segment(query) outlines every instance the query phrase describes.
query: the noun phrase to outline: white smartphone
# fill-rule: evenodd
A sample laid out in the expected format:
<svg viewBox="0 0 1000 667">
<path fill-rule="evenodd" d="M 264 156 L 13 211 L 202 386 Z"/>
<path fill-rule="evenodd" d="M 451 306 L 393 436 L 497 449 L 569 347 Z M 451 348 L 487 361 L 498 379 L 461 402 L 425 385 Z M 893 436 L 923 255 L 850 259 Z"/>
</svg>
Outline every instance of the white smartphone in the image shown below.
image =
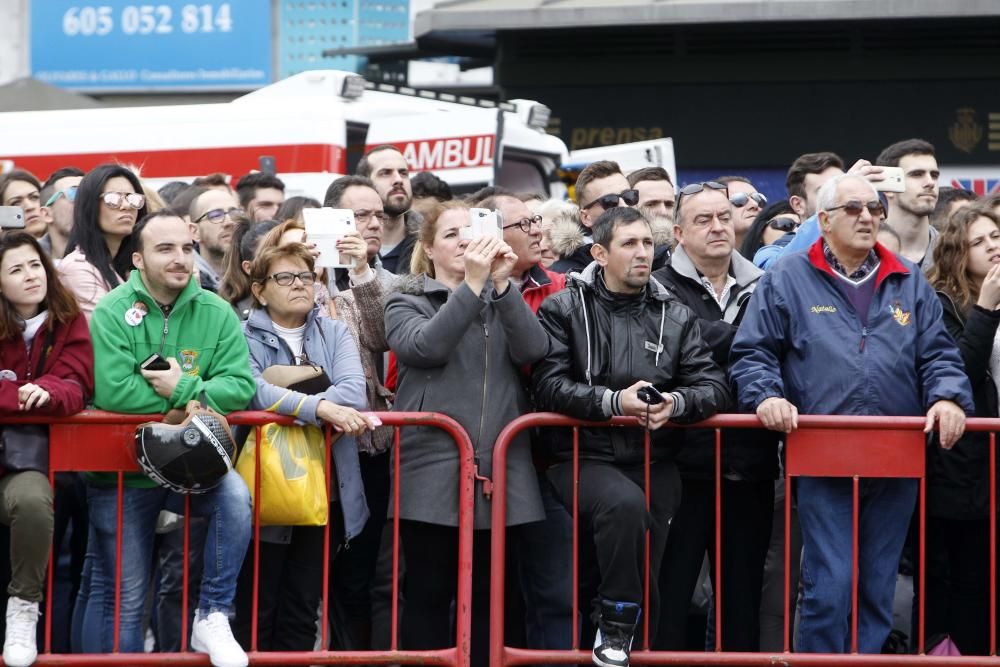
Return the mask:
<svg viewBox="0 0 1000 667">
<path fill-rule="evenodd" d="M 503 232 L 502 228 L 503 220 L 502 215 L 499 211 L 480 208 L 471 208 L 469 214 L 470 226 L 464 227 L 460 230 L 460 238 L 471 240 L 483 236 L 491 236 L 499 240 L 503 240 Z"/>
<path fill-rule="evenodd" d="M 18 206 L 0 206 L 0 229 L 25 229 L 24 213 L 22 208 Z"/>
<path fill-rule="evenodd" d="M 353 268 L 355 259 L 347 257 L 342 258 L 336 245 L 337 241 L 356 229 L 353 209 L 336 209 L 325 207 L 317 209 L 306 208 L 302 210 L 306 233 L 309 243 L 315 243 L 320 254 L 317 260 L 317 266 L 329 268 Z"/>
<path fill-rule="evenodd" d="M 886 166 L 882 168 L 883 181 L 872 183 L 876 190 L 884 192 L 890 192 L 901 193 L 906 191 L 905 179 L 902 167 L 894 167 Z"/>
</svg>

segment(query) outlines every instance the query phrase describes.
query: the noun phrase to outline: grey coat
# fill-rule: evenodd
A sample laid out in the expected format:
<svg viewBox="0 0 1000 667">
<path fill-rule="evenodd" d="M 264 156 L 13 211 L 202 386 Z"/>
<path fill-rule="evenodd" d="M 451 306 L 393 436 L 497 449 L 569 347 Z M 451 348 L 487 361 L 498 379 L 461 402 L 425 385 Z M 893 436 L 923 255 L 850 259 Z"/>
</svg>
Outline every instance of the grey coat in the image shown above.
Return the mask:
<svg viewBox="0 0 1000 667">
<path fill-rule="evenodd" d="M 514 418 L 531 411 L 519 367 L 536 362 L 548 353 L 549 338 L 517 289 L 512 286 L 498 299 L 490 283 L 482 296 L 478 296 L 463 282 L 454 292 L 430 277 L 419 275 L 406 282 L 387 301 L 385 315 L 386 338 L 397 357 L 398 379 L 395 409 L 399 411 L 437 411 L 456 419 L 471 437 L 481 476 L 492 477 L 492 452 L 499 432 Z M 458 525 L 458 451 L 450 436 L 434 427 L 401 429 L 400 456 L 400 518 L 448 526 Z M 508 463 L 508 526 L 541 520 L 544 516 L 526 434 L 521 434 L 511 448 Z M 489 529 L 491 506 L 477 481 L 475 496 L 475 529 Z"/>
<path fill-rule="evenodd" d="M 315 412 L 322 398 L 343 406 L 364 410 L 367 406 L 365 379 L 357 347 L 345 323 L 319 316 L 319 306 L 309 312 L 302 350 L 308 360 L 322 367 L 331 381 L 331 387 L 322 395 L 307 395 L 270 384 L 262 378 L 262 372 L 272 365 L 291 365 L 295 363 L 288 347 L 275 332 L 266 309 L 253 309 L 243 326 L 249 349 L 250 365 L 257 387 L 250 409 L 270 411 L 295 417 L 305 423 L 317 426 L 324 425 Z M 343 436 L 333 446 L 332 459 L 338 484 L 336 489 L 344 519 L 345 539 L 350 540 L 362 530 L 369 514 L 364 493 L 355 438 Z M 275 531 L 268 531 L 269 541 L 287 541 Z"/>
</svg>

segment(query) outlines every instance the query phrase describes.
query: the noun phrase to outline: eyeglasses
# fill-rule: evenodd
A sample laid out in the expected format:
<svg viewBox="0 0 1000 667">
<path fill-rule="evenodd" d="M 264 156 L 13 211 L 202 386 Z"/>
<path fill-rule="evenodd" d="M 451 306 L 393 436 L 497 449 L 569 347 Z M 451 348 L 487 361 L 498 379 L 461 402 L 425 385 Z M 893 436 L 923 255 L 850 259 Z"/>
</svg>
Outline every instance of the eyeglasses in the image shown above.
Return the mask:
<svg viewBox="0 0 1000 667">
<path fill-rule="evenodd" d="M 859 216 L 862 212 L 865 207 L 873 217 L 885 217 L 886 213 L 882 204 L 879 200 L 874 200 L 864 203 L 858 200 L 849 200 L 844 204 L 826 209 L 827 212 L 842 209 L 851 216 Z"/>
<path fill-rule="evenodd" d="M 46 201 L 45 206 L 48 207 L 53 205 L 57 201 L 60 196 L 65 196 L 67 200 L 71 203 L 75 202 L 76 194 L 77 196 L 78 186 L 72 186 L 65 189 L 59 190 L 53 193 L 51 197 Z"/>
<path fill-rule="evenodd" d="M 800 223 L 793 218 L 787 217 L 777 217 L 766 223 L 769 227 L 778 231 L 787 232 L 793 231 L 799 227 Z"/>
<path fill-rule="evenodd" d="M 355 220 L 358 222 L 365 222 L 373 218 L 377 219 L 379 222 L 384 223 L 388 216 L 382 211 L 358 210 L 360 211 L 354 211 Z"/>
<path fill-rule="evenodd" d="M 748 193 L 740 192 L 731 195 L 729 199 L 731 204 L 737 208 L 741 208 L 745 206 L 752 200 L 762 207 L 766 205 L 768 200 L 764 195 L 758 192 Z"/>
<path fill-rule="evenodd" d="M 297 277 L 304 286 L 310 286 L 314 284 L 316 280 L 316 273 L 310 271 L 298 272 L 300 273 L 286 272 L 280 272 L 267 276 L 264 280 L 273 280 L 278 286 L 291 286 Z"/>
<path fill-rule="evenodd" d="M 111 208 L 120 208 L 123 202 L 130 208 L 135 209 L 139 209 L 143 207 L 145 203 L 145 196 L 140 193 L 106 192 L 100 196 L 105 205 Z"/>
<path fill-rule="evenodd" d="M 605 210 L 617 207 L 620 199 L 628 206 L 635 206 L 639 200 L 639 192 L 635 189 L 629 189 L 617 194 L 608 194 L 597 198 L 582 207 L 581 210 L 586 210 L 598 204 Z"/>
<path fill-rule="evenodd" d="M 526 217 L 521 219 L 511 224 L 503 226 L 502 229 L 506 229 L 514 227 L 518 227 L 524 234 L 530 233 L 532 224 L 540 226 L 542 225 L 543 219 L 541 215 L 534 215 L 536 216 Z"/>
<path fill-rule="evenodd" d="M 219 208 L 210 210 L 198 217 L 194 222 L 197 223 L 206 218 L 210 223 L 219 224 L 223 222 L 228 214 L 231 221 L 236 222 L 245 219 L 246 213 L 242 208 L 232 207 L 228 209 Z"/>
</svg>

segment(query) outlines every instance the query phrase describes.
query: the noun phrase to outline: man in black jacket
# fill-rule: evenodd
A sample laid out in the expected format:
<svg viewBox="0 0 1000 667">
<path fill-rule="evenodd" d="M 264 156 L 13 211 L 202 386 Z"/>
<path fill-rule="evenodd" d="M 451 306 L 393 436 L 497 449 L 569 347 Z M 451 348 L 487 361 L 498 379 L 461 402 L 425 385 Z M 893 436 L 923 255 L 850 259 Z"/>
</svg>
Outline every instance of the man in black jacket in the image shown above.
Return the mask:
<svg viewBox="0 0 1000 667">
<path fill-rule="evenodd" d="M 550 354 L 533 367 L 533 382 L 538 409 L 558 411 L 579 419 L 601 421 L 617 415 L 635 416 L 651 433 L 650 477 L 651 505 L 647 510 L 644 489 L 644 434 L 637 429 L 598 428 L 581 430 L 578 496 L 583 527 L 593 535 L 599 579 L 593 617 L 598 627 L 592 660 L 600 667 L 626 667 L 643 597 L 643 546 L 647 529 L 651 529 L 651 578 L 656 582 L 668 524 L 680 499 L 678 470 L 671 460 L 669 429 L 657 430 L 668 422 L 699 422 L 727 407 L 732 399 L 724 376 L 703 339 L 695 316 L 649 276 L 653 253 L 652 229 L 636 209 L 613 207 L 603 213 L 593 225 L 595 259 L 582 273 L 569 275 L 566 289 L 546 299 L 537 314 L 551 338 Z M 572 511 L 574 481 L 571 436 L 564 430 L 551 437 L 557 462 L 547 472 L 561 500 Z M 658 598 L 655 586 L 648 601 L 651 627 L 655 628 Z M 639 397 L 656 387 L 647 403 Z"/>
<path fill-rule="evenodd" d="M 721 645 L 728 651 L 757 651 L 759 647 L 759 617 L 764 563 L 771 534 L 774 480 L 777 475 L 777 436 L 772 430 L 724 430 L 722 444 L 722 617 Z M 726 188 L 712 182 L 692 185 L 682 190 L 674 230 L 677 244 L 669 265 L 655 272 L 653 277 L 696 313 L 703 336 L 711 348 L 714 360 L 727 369 L 729 350 L 743 311 L 763 272 L 736 251 L 733 212 Z M 661 571 L 660 590 L 663 601 L 655 647 L 664 650 L 685 650 L 687 612 L 707 549 L 714 580 L 715 562 L 715 430 L 685 430 L 681 435 L 683 442 L 676 458 L 684 489 L 682 501 L 672 523 Z"/>
</svg>

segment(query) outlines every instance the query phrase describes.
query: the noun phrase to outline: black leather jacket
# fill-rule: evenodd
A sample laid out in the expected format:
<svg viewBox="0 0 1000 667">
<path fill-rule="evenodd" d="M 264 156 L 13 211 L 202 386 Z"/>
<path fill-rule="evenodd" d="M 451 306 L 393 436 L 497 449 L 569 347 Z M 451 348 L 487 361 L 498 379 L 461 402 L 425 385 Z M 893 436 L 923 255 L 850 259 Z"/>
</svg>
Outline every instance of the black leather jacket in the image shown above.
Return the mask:
<svg viewBox="0 0 1000 667">
<path fill-rule="evenodd" d="M 698 422 L 728 408 L 733 400 L 723 373 L 702 338 L 696 316 L 653 279 L 638 296 L 609 293 L 598 265 L 594 262 L 581 273 L 569 274 L 566 289 L 547 298 L 537 313 L 552 340 L 549 355 L 533 366 L 533 384 L 537 409 L 562 413 L 583 420 L 602 421 L 611 417 L 605 394 L 627 388 L 639 380 L 650 381 L 662 392 L 678 392 L 684 407 L 672 420 L 681 423 Z M 641 429 L 582 429 L 580 441 L 581 457 L 627 465 L 642 463 L 644 455 L 644 439 Z M 556 460 L 568 460 L 572 454 L 572 434 L 568 429 L 552 430 L 550 440 Z M 671 428 L 662 428 L 652 434 L 652 460 L 670 459 Z"/>
</svg>

